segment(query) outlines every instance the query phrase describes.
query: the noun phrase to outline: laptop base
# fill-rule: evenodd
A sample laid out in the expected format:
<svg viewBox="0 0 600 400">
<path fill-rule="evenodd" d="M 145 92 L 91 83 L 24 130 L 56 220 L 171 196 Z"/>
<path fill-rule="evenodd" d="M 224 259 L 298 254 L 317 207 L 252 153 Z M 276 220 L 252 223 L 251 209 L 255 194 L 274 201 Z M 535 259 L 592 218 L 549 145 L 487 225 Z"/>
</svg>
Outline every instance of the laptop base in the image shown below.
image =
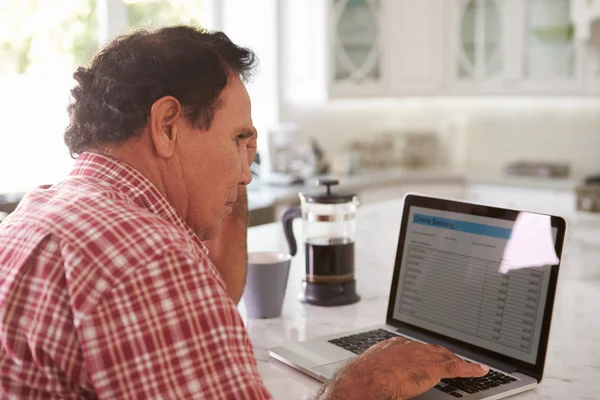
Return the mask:
<svg viewBox="0 0 600 400">
<path fill-rule="evenodd" d="M 273 348 L 269 352 L 270 357 L 278 361 L 286 364 L 322 382 L 326 382 L 331 379 L 337 370 L 356 357 L 358 356 L 350 351 L 328 342 L 337 338 L 383 329 L 396 335 L 400 335 L 410 340 L 419 340 L 399 332 L 397 328 L 389 325 L 378 325 L 370 327 L 359 329 L 322 337 L 297 343 L 293 343 Z M 504 398 L 536 387 L 537 383 L 535 379 L 519 373 L 513 373 L 509 375 L 518 379 L 518 380 L 509 384 L 469 394 L 463 391 L 458 391 L 462 398 L 477 400 L 482 399 L 490 400 Z M 434 388 L 415 398 L 425 400 L 449 399 L 457 397 Z M 439 386 L 445 386 L 442 382 Z M 499 371 L 508 374 L 509 372 Z"/>
</svg>

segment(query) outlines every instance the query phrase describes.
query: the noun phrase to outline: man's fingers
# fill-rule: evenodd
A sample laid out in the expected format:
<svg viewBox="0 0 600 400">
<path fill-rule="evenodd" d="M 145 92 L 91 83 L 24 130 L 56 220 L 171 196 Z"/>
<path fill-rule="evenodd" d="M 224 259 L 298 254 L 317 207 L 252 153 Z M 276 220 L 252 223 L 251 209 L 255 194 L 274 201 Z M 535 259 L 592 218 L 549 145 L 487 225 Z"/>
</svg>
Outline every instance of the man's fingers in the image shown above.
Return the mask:
<svg viewBox="0 0 600 400">
<path fill-rule="evenodd" d="M 472 363 L 468 363 L 462 360 L 453 360 L 441 364 L 440 369 L 441 377 L 444 378 L 467 377 L 480 377 L 486 375 L 490 369 L 488 367 L 483 365 Z"/>
</svg>

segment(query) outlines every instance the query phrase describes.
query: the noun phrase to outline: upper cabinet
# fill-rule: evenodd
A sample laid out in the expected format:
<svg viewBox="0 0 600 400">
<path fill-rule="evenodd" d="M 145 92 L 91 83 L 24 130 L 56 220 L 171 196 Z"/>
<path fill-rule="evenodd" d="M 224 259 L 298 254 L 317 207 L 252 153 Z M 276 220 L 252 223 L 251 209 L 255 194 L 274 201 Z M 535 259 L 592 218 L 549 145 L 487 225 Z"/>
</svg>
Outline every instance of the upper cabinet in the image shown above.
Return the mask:
<svg viewBox="0 0 600 400">
<path fill-rule="evenodd" d="M 577 95 L 597 92 L 600 73 L 600 46 L 593 46 L 576 39 L 577 35 L 573 9 L 576 0 L 328 0 L 328 92 L 331 97 L 390 96 L 437 94 L 444 95 L 478 94 L 487 95 L 506 94 L 517 95 L 555 94 Z"/>
<path fill-rule="evenodd" d="M 450 72 L 447 82 L 449 93 L 514 94 L 543 94 L 551 93 L 574 94 L 583 91 L 582 78 L 583 47 L 574 40 L 574 30 L 570 15 L 571 0 L 455 0 L 449 28 Z"/>
<path fill-rule="evenodd" d="M 590 93 L 599 94 L 600 92 L 600 20 L 597 20 L 590 24 L 589 39 L 584 43 L 586 50 L 586 55 L 587 57 L 585 67 L 586 81 L 586 85 Z"/>
<path fill-rule="evenodd" d="M 570 20 L 570 0 L 528 0 L 524 3 L 525 9 L 525 30 L 524 34 L 523 69 L 525 79 L 540 80 L 571 80 L 576 77 L 577 63 L 579 54 L 576 50 L 573 25 Z"/>
<path fill-rule="evenodd" d="M 382 0 L 334 0 L 330 3 L 329 44 L 330 83 L 332 95 L 337 96 L 383 95 L 385 91 L 384 64 L 382 59 L 384 38 L 383 25 Z"/>
<path fill-rule="evenodd" d="M 444 0 L 328 0 L 328 8 L 328 73 L 330 97 L 388 96 L 399 93 L 411 94 L 432 93 L 441 88 L 442 66 L 441 54 L 443 30 Z"/>
<path fill-rule="evenodd" d="M 523 10 L 524 30 L 523 34 L 522 69 L 523 90 L 537 92 L 577 93 L 585 90 L 583 73 L 584 47 L 575 40 L 574 26 L 571 20 L 572 0 L 527 0 L 522 2 Z"/>
<path fill-rule="evenodd" d="M 500 0 L 496 1 L 464 0 L 458 2 L 454 10 L 456 21 L 456 29 L 454 35 L 456 39 L 453 44 L 455 48 L 455 56 L 452 62 L 456 79 L 463 81 L 496 81 L 503 76 L 504 61 L 506 57 L 502 50 L 503 36 L 506 32 L 504 10 L 506 3 Z"/>
</svg>

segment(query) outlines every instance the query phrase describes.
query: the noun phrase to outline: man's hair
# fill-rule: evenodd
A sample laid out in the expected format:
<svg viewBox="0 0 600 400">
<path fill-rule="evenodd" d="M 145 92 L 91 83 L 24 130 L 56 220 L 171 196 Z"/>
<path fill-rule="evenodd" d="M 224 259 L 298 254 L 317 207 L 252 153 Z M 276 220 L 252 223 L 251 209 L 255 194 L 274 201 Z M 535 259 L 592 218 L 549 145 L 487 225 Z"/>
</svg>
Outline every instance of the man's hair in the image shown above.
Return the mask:
<svg viewBox="0 0 600 400">
<path fill-rule="evenodd" d="M 232 76 L 238 76 L 245 81 L 257 62 L 256 56 L 250 49 L 235 46 L 223 32 L 211 32 L 187 26 L 172 26 L 153 31 L 143 30 L 118 37 L 101 50 L 93 59 L 88 67 L 79 67 L 73 76 L 78 83 L 71 91 L 72 100 L 68 108 L 70 121 L 63 137 L 72 156 L 102 145 L 121 142 L 139 134 L 149 118 L 152 104 L 163 96 L 174 96 L 182 105 L 184 114 L 195 127 L 206 130 L 210 127 L 215 113 L 221 105 L 218 98 Z"/>
</svg>

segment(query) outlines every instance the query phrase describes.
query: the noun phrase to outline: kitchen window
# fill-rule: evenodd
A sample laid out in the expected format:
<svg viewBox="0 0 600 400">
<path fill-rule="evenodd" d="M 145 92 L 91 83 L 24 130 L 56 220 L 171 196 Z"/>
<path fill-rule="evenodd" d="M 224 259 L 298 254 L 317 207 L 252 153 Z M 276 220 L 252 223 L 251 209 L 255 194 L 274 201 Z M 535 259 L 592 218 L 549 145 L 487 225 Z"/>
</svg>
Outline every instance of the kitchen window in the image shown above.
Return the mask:
<svg viewBox="0 0 600 400">
<path fill-rule="evenodd" d="M 0 107 L 3 117 L 3 125 L 0 131 L 0 193 L 25 191 L 42 184 L 51 184 L 57 182 L 67 174 L 74 162 L 69 155 L 62 138 L 68 119 L 66 108 L 69 102 L 70 90 L 74 83 L 72 76 L 77 66 L 86 64 L 101 45 L 123 31 L 143 27 L 155 27 L 179 23 L 199 25 L 214 29 L 219 14 L 218 3 L 213 0 L 29 0 L 1 0 L 0 5 L 0 91 Z"/>
</svg>

